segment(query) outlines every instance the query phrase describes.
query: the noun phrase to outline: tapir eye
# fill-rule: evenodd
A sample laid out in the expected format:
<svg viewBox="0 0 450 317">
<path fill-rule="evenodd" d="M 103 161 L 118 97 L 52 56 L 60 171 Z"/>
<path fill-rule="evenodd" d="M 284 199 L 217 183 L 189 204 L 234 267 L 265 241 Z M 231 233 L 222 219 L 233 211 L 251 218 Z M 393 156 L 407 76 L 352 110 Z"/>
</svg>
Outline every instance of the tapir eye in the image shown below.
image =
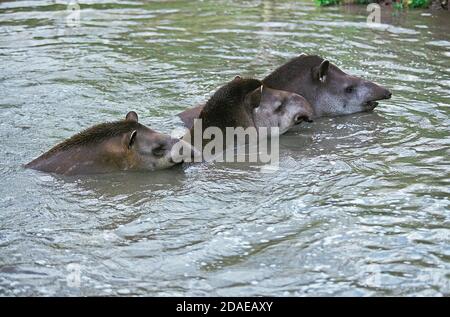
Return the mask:
<svg viewBox="0 0 450 317">
<path fill-rule="evenodd" d="M 164 155 L 166 151 L 163 145 L 157 147 L 152 150 L 152 154 L 157 157 L 160 157 Z"/>
<path fill-rule="evenodd" d="M 275 112 L 278 112 L 282 111 L 284 104 L 284 102 L 280 102 L 276 104 L 275 107 Z"/>
<path fill-rule="evenodd" d="M 354 88 L 355 90 L 354 86 L 349 86 L 345 88 L 345 92 L 347 93 L 351 93 L 354 92 Z"/>
</svg>

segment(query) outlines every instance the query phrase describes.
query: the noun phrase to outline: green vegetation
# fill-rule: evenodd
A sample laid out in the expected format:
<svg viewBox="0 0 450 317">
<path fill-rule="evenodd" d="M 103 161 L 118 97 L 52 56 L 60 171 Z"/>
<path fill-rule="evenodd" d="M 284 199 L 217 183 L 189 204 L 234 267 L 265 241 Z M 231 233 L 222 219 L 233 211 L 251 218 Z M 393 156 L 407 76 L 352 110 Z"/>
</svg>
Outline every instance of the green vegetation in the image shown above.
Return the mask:
<svg viewBox="0 0 450 317">
<path fill-rule="evenodd" d="M 393 2 L 392 5 L 394 9 L 401 10 L 403 9 L 403 5 L 402 2 Z"/>
<path fill-rule="evenodd" d="M 317 5 L 320 6 L 327 6 L 340 4 L 341 0 L 314 0 Z"/>
<path fill-rule="evenodd" d="M 430 2 L 430 0 L 406 0 L 401 2 L 405 7 L 416 8 L 425 8 L 429 6 Z M 405 4 L 406 2 L 406 6 Z"/>
</svg>

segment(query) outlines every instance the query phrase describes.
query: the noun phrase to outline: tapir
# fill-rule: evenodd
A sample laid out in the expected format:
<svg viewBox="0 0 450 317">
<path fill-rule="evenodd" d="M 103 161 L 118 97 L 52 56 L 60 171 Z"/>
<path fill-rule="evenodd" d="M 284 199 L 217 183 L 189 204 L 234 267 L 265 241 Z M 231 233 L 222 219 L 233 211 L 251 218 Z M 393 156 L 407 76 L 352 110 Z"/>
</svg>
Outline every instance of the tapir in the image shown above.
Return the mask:
<svg viewBox="0 0 450 317">
<path fill-rule="evenodd" d="M 194 144 L 192 140 L 195 134 L 195 129 L 199 128 L 201 135 L 209 128 L 215 128 L 222 133 L 224 142 L 228 128 L 255 128 L 255 134 L 259 134 L 264 128 L 277 128 L 277 135 L 285 133 L 292 127 L 301 123 L 310 121 L 313 114 L 313 109 L 307 100 L 303 97 L 295 93 L 273 89 L 265 86 L 262 81 L 251 78 L 242 78 L 238 75 L 235 79 L 227 83 L 218 89 L 207 102 L 201 111 L 199 115 L 201 126 L 195 124 L 191 129 L 189 133 L 190 144 Z M 209 141 L 203 139 L 201 146 Z"/>
<path fill-rule="evenodd" d="M 93 174 L 108 173 L 118 171 L 150 171 L 168 168 L 183 162 L 184 156 L 191 158 L 194 149 L 184 141 L 157 132 L 139 123 L 137 114 L 132 110 L 126 116 L 125 120 L 104 123 L 93 126 L 69 138 L 58 144 L 26 165 L 25 167 L 41 171 L 66 175 Z M 171 149 L 177 142 L 182 142 L 187 150 L 180 154 L 180 152 L 172 153 Z"/>
<path fill-rule="evenodd" d="M 279 90 L 293 92 L 302 96 L 310 103 L 314 111 L 313 118 L 317 118 L 326 116 L 330 117 L 371 111 L 378 105 L 377 101 L 391 98 L 391 92 L 387 89 L 370 81 L 354 76 L 347 74 L 335 65 L 324 59 L 316 55 L 307 55 L 303 54 L 285 63 L 262 80 L 264 86 Z M 178 115 L 188 128 L 192 127 L 194 118 L 198 117 L 205 104 L 188 109 Z"/>
</svg>

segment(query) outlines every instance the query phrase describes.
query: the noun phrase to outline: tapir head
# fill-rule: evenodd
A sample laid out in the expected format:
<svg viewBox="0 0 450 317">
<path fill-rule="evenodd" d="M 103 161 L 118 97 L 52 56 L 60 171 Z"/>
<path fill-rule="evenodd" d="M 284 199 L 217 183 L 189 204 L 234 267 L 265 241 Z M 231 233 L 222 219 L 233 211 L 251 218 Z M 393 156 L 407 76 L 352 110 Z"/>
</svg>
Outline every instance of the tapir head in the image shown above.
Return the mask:
<svg viewBox="0 0 450 317">
<path fill-rule="evenodd" d="M 315 117 L 345 115 L 360 112 L 371 111 L 378 105 L 377 101 L 391 98 L 391 91 L 374 83 L 355 76 L 351 76 L 326 60 L 317 56 L 301 55 L 280 67 L 264 79 L 264 83 L 269 87 L 291 91 L 304 96 L 309 101 L 313 108 Z"/>
</svg>

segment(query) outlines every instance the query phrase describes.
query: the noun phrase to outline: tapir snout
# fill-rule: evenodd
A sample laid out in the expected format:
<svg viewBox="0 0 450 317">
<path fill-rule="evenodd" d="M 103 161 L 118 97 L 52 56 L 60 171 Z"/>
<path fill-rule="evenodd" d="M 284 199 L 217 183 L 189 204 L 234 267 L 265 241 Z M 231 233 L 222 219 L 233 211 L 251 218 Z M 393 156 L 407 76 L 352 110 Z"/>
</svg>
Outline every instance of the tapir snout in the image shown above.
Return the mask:
<svg viewBox="0 0 450 317">
<path fill-rule="evenodd" d="M 171 147 L 170 160 L 175 164 L 179 164 L 187 162 L 193 162 L 197 160 L 201 156 L 201 152 L 192 145 L 181 138 L 182 139 L 178 139 L 172 138 L 170 144 L 171 142 Z"/>
<path fill-rule="evenodd" d="M 384 87 L 373 82 L 368 81 L 364 81 L 366 82 L 366 86 L 368 87 L 369 91 L 372 91 L 374 96 L 373 97 L 373 101 L 377 100 L 390 99 L 392 95 L 391 91 Z"/>
<path fill-rule="evenodd" d="M 373 82 L 367 81 L 365 81 L 365 85 L 366 89 L 368 92 L 368 96 L 367 100 L 364 105 L 363 105 L 366 110 L 373 110 L 377 105 L 378 107 L 378 100 L 382 100 L 389 99 L 392 97 L 392 92 L 386 88 Z"/>
<path fill-rule="evenodd" d="M 302 96 L 301 96 L 297 94 L 293 94 L 290 101 L 288 102 L 296 103 L 299 107 L 298 106 L 299 111 L 297 113 L 294 117 L 294 120 L 296 125 L 304 121 L 308 122 L 312 122 L 313 120 L 312 119 L 314 115 L 314 110 L 310 103 Z"/>
</svg>

